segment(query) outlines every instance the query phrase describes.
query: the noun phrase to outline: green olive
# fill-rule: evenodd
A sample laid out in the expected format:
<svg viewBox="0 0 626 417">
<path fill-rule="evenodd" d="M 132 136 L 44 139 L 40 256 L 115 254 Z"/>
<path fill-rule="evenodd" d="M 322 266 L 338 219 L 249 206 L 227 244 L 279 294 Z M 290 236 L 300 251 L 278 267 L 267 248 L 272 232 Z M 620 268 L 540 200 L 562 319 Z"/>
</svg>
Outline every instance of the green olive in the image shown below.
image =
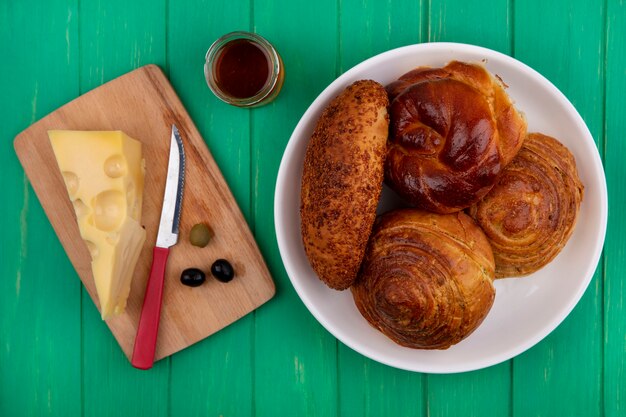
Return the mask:
<svg viewBox="0 0 626 417">
<path fill-rule="evenodd" d="M 213 234 L 210 228 L 206 225 L 202 223 L 198 223 L 191 228 L 189 239 L 191 244 L 195 246 L 202 247 L 207 246 L 212 237 Z"/>
</svg>

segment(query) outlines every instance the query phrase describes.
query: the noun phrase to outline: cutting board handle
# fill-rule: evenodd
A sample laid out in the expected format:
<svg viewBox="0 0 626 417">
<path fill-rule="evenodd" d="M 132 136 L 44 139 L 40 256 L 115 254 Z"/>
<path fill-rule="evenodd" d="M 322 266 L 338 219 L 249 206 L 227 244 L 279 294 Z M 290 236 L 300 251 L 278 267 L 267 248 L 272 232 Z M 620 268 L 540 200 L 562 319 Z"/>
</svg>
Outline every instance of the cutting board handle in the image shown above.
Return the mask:
<svg viewBox="0 0 626 417">
<path fill-rule="evenodd" d="M 136 368 L 144 370 L 150 369 L 153 365 L 160 318 L 165 271 L 167 260 L 169 253 L 169 248 L 165 248 L 155 247 L 153 251 L 153 258 L 151 270 L 146 290 L 138 328 L 135 341 L 131 364 Z"/>
</svg>

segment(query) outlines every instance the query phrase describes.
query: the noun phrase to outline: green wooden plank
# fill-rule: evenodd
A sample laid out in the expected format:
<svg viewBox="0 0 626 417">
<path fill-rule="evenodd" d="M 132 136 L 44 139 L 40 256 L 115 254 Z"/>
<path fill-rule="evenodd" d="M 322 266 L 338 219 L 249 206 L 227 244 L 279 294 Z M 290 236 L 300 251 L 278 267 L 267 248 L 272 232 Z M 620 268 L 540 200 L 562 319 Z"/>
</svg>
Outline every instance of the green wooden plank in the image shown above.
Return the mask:
<svg viewBox="0 0 626 417">
<path fill-rule="evenodd" d="M 455 0 L 430 0 L 430 18 L 428 28 L 428 41 L 447 42 L 456 42 L 472 44 L 487 47 L 507 54 L 511 54 L 511 15 L 510 0 L 488 0 L 480 3 L 480 7 L 471 2 Z"/>
<path fill-rule="evenodd" d="M 200 0 L 180 4 L 170 3 L 168 27 L 177 29 L 168 32 L 168 63 L 171 82 L 203 136 L 245 216 L 250 220 L 250 132 L 249 128 L 250 112 L 221 102 L 211 93 L 206 84 L 203 71 L 203 59 L 210 44 L 220 36 L 231 31 L 249 29 L 250 15 L 248 2 L 208 2 Z M 253 381 L 252 376 L 254 315 L 250 314 L 209 338 L 173 356 L 170 385 L 171 399 L 171 415 L 185 417 L 205 415 L 244 416 L 252 414 L 252 401 Z"/>
<path fill-rule="evenodd" d="M 626 152 L 626 142 L 624 135 L 626 128 L 626 121 L 624 114 L 623 96 L 626 91 L 626 2 L 615 0 L 609 0 L 607 4 L 607 24 L 605 29 L 607 33 L 606 64 L 606 99 L 605 126 L 606 140 L 605 167 L 609 192 L 609 225 L 605 244 L 604 319 L 604 408 L 606 417 L 616 417 L 626 415 L 626 284 L 624 278 L 626 263 L 625 249 L 626 223 L 622 215 L 626 202 L 626 185 L 623 180 L 626 176 L 626 167 L 623 161 L 623 156 Z"/>
<path fill-rule="evenodd" d="M 549 337 L 529 351 L 514 360 L 513 373 L 513 410 L 515 415 L 525 416 L 582 415 L 588 416 L 601 415 L 602 341 L 602 268 L 599 268 L 584 296 L 572 313 Z M 602 138 L 603 110 L 604 101 L 603 92 L 603 5 L 593 2 L 571 2 L 565 1 L 545 2 L 539 0 L 515 4 L 515 56 L 537 70 L 550 80 L 569 98 L 585 120 L 597 142 Z"/>
<path fill-rule="evenodd" d="M 428 414 L 432 416 L 481 416 L 485 415 L 496 416 L 508 415 L 511 403 L 511 370 L 509 362 L 485 369 L 464 374 L 439 375 L 428 375 L 427 382 Z M 429 39 L 433 41 L 458 42 L 484 46 L 507 54 L 511 53 L 510 3 L 506 0 L 494 0 L 486 3 L 480 8 L 468 2 L 457 0 L 433 0 L 430 6 Z"/>
<path fill-rule="evenodd" d="M 374 0 L 345 0 L 340 2 L 339 72 L 343 73 L 355 65 L 368 58 L 391 49 L 407 45 L 419 43 L 423 41 L 422 33 L 427 29 L 423 26 L 427 21 L 423 17 L 427 14 L 426 1 L 402 0 L 391 0 L 385 3 Z"/>
<path fill-rule="evenodd" d="M 276 282 L 277 292 L 275 299 L 257 311 L 255 331 L 255 414 L 259 416 L 302 415 L 333 416 L 337 413 L 336 342 L 312 317 L 297 296 L 284 270 L 277 247 L 273 219 L 273 200 L 276 175 L 282 154 L 293 129 L 307 107 L 325 86 L 333 80 L 335 74 L 337 43 L 337 2 L 328 0 L 301 3 L 289 1 L 258 0 L 254 2 L 253 26 L 256 32 L 264 36 L 274 44 L 283 58 L 286 70 L 285 84 L 279 98 L 270 105 L 253 110 L 252 141 L 252 161 L 253 213 L 257 240 Z"/>
<path fill-rule="evenodd" d="M 3 170 L 3 214 L 0 218 L 1 239 L 0 254 L 0 416 L 43 415 L 79 415 L 81 411 L 80 358 L 80 283 L 72 274 L 72 268 L 20 166 L 13 149 L 13 139 L 22 130 L 78 93 L 76 56 L 78 51 L 76 14 L 76 2 L 50 1 L 40 7 L 41 13 L 32 14 L 33 2 L 1 2 L 0 7 L 0 47 L 5 64 L 0 69 L 0 110 L 3 130 L 0 151 L 0 164 Z"/>
<path fill-rule="evenodd" d="M 469 373 L 442 375 L 428 375 L 427 381 L 428 397 L 428 416 L 505 416 L 509 414 L 511 403 L 511 385 L 510 380 L 511 370 L 510 361 L 501 364 Z"/>
<path fill-rule="evenodd" d="M 166 17 L 165 0 L 160 1 L 108 2 L 97 0 L 80 0 L 80 70 L 81 92 L 85 92 L 115 77 L 145 64 L 154 63 L 164 66 L 166 59 Z M 163 416 L 168 413 L 168 393 L 169 359 L 161 360 L 151 371 L 140 371 L 132 368 L 106 325 L 101 319 L 87 292 L 83 290 L 83 372 L 84 414 L 88 416 L 118 415 L 120 409 L 127 415 Z"/>
<path fill-rule="evenodd" d="M 80 0 L 80 75 L 81 93 L 86 92 L 108 81 L 143 65 L 153 63 L 165 68 L 166 60 L 166 13 L 165 0 L 155 1 L 144 0 L 129 2 L 124 1 Z"/>
<path fill-rule="evenodd" d="M 338 359 L 339 385 L 339 415 L 344 416 L 379 416 L 383 415 L 414 416 L 422 416 L 425 409 L 423 390 L 423 375 L 391 368 L 371 360 L 353 351 L 339 342 Z M 418 43 L 422 40 L 423 26 L 426 2 L 404 1 L 379 2 L 370 0 L 364 1 L 350 0 L 340 2 L 340 30 L 339 71 L 343 72 L 360 62 L 381 52 L 401 46 Z"/>
<path fill-rule="evenodd" d="M 400 370 L 379 363 L 364 357 L 340 344 L 339 355 L 339 413 L 342 417 L 359 416 L 426 416 L 425 410 L 427 406 L 424 394 L 425 387 L 423 374 Z"/>
</svg>

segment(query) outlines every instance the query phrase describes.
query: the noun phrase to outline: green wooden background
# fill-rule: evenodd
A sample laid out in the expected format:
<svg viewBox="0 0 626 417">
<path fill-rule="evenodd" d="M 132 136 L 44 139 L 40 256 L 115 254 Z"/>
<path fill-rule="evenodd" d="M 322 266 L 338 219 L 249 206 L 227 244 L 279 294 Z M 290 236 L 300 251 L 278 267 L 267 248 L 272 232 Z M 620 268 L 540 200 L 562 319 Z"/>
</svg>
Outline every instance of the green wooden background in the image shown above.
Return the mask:
<svg viewBox="0 0 626 417">
<path fill-rule="evenodd" d="M 2 187 L 0 214 L 0 416 L 301 416 L 626 416 L 626 287 L 624 283 L 626 219 L 620 215 L 626 199 L 626 137 L 626 5 L 623 0 L 589 1 L 496 0 L 471 3 L 465 0 L 321 0 L 301 2 L 290 0 L 70 0 L 22 1 L 0 0 L 0 159 Z M 602 261 L 586 293 L 571 315 L 548 338 L 517 358 L 488 369 L 457 375 L 428 375 L 397 370 L 366 359 L 338 342 L 317 323 L 299 300 L 284 271 L 276 244 L 273 221 L 274 186 L 282 152 L 300 116 L 321 90 L 346 69 L 375 54 L 398 46 L 429 41 L 452 41 L 477 44 L 509 54 L 535 68 L 560 88 L 579 110 L 595 138 L 604 161 L 610 196 L 609 228 Z M 215 335 L 163 361 L 147 373 L 131 368 L 81 285 L 48 222 L 14 154 L 12 142 L 17 133 L 62 104 L 119 75 L 147 63 L 156 63 L 165 70 L 213 153 L 252 228 L 277 283 L 277 296 L 270 303 Z M 212 41 L 229 30 L 255 30 L 273 42 L 284 58 L 287 74 L 284 90 L 274 104 L 254 110 L 236 109 L 217 101 L 205 86 L 202 69 L 204 53 Z"/>
</svg>

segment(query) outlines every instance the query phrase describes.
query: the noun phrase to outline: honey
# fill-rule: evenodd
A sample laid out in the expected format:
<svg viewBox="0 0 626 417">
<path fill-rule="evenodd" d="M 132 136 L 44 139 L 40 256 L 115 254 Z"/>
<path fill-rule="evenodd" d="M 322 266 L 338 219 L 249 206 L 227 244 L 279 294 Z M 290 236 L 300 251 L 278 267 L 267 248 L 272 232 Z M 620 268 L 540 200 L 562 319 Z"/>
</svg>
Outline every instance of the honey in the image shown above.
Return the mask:
<svg viewBox="0 0 626 417">
<path fill-rule="evenodd" d="M 284 72 L 282 60 L 271 44 L 258 35 L 245 32 L 232 32 L 216 40 L 207 53 L 205 67 L 205 76 L 209 87 L 218 98 L 230 104 L 241 107 L 255 107 L 269 103 L 278 95 L 284 80 Z"/>
</svg>

